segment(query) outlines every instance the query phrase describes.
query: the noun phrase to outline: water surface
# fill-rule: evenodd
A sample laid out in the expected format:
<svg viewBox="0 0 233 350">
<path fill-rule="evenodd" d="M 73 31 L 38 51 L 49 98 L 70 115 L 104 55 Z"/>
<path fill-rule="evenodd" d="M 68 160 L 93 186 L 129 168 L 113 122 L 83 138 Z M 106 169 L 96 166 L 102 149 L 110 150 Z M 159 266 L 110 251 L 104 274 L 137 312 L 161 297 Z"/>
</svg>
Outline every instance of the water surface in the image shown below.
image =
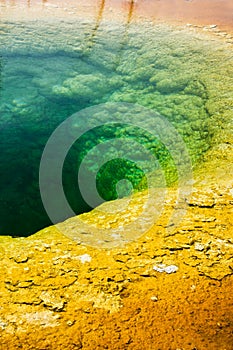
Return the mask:
<svg viewBox="0 0 233 350">
<path fill-rule="evenodd" d="M 0 28 L 0 126 L 1 133 L 0 174 L 1 191 L 0 200 L 0 234 L 28 235 L 50 224 L 41 201 L 38 182 L 40 159 L 45 145 L 50 135 L 59 124 L 71 115 L 85 108 L 107 102 L 119 102 L 136 103 L 161 114 L 175 127 L 184 140 L 194 167 L 201 162 L 205 152 L 215 145 L 224 142 L 229 142 L 232 129 L 233 101 L 233 58 L 231 45 L 221 42 L 217 39 L 186 29 L 177 29 L 164 25 L 153 25 L 149 23 L 121 25 L 112 21 L 96 22 L 89 20 L 67 20 L 13 21 L 2 21 Z M 65 191 L 71 205 L 77 214 L 91 209 L 82 198 L 77 183 L 77 165 L 85 154 L 85 148 L 89 149 L 96 144 L 119 134 L 119 129 L 109 130 L 103 129 L 90 134 L 75 145 L 67 157 L 64 167 L 63 181 Z M 125 177 L 131 181 L 135 190 L 143 188 L 143 175 L 135 165 L 120 160 L 115 166 L 108 165 L 100 171 L 97 181 L 101 195 L 106 200 L 115 199 L 117 195 L 115 189 L 116 168 L 120 169 L 117 176 L 119 180 Z M 153 150 L 167 173 L 166 182 L 170 187 L 176 180 L 176 171 L 171 167 L 172 162 L 166 149 L 148 136 L 135 134 L 130 136 L 139 139 L 149 148 Z M 124 125 L 122 124 L 120 133 L 124 134 Z"/>
</svg>

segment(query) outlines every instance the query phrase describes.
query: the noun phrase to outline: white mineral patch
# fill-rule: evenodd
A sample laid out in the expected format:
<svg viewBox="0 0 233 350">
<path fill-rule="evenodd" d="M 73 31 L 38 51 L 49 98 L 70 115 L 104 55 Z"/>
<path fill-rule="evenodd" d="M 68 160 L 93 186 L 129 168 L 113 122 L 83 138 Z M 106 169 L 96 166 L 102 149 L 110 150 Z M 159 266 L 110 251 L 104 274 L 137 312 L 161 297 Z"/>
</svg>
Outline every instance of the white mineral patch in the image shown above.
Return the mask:
<svg viewBox="0 0 233 350">
<path fill-rule="evenodd" d="M 25 313 L 26 314 L 22 317 L 26 320 L 26 322 L 30 323 L 44 327 L 51 327 L 58 326 L 59 324 L 57 320 L 60 317 L 57 315 L 53 315 L 55 314 L 51 311 L 41 311 L 37 312 Z"/>
<path fill-rule="evenodd" d="M 0 317 L 0 327 L 2 330 L 6 328 L 7 326 L 7 322 L 4 322 Z"/>
<path fill-rule="evenodd" d="M 160 264 L 153 266 L 153 269 L 158 272 L 163 273 L 161 272 L 165 272 L 169 274 L 174 273 L 177 271 L 178 271 L 178 267 L 175 265 L 170 265 L 166 266 L 165 264 Z"/>
<path fill-rule="evenodd" d="M 89 254 L 84 254 L 82 255 L 81 255 L 77 257 L 82 263 L 91 262 L 92 258 Z"/>
<path fill-rule="evenodd" d="M 194 248 L 196 251 L 202 251 L 206 248 L 205 247 L 203 244 L 199 243 L 195 243 Z"/>
<path fill-rule="evenodd" d="M 111 235 L 112 238 L 117 239 L 121 239 L 121 235 L 119 234 L 115 234 L 115 233 Z"/>
</svg>

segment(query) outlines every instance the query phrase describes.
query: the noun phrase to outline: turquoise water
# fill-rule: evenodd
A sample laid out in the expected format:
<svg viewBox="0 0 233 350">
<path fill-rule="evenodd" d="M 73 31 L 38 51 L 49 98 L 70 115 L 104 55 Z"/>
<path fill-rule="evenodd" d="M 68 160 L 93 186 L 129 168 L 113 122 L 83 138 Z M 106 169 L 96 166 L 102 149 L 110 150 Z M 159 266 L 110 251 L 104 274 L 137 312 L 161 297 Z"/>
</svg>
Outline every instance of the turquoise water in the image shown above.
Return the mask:
<svg viewBox="0 0 233 350">
<path fill-rule="evenodd" d="M 204 35 L 181 30 L 175 30 L 164 25 L 154 26 L 148 24 L 132 25 L 126 29 L 118 24 L 103 22 L 94 36 L 92 32 L 93 23 L 86 21 L 82 23 L 61 21 L 57 22 L 9 22 L 1 23 L 0 34 L 0 128 L 1 132 L 0 175 L 1 192 L 0 197 L 0 235 L 28 235 L 50 224 L 40 197 L 39 184 L 39 168 L 41 156 L 46 143 L 51 134 L 60 123 L 73 114 L 88 107 L 108 102 L 120 102 L 135 103 L 161 114 L 174 126 L 185 142 L 193 167 L 202 161 L 202 156 L 216 143 L 229 142 L 229 131 L 232 127 L 233 104 L 232 100 L 233 86 L 233 58 L 231 46 L 214 39 L 205 39 Z M 122 125 L 93 130 L 74 144 L 67 156 L 63 169 L 63 179 L 64 191 L 73 210 L 78 214 L 92 209 L 82 197 L 77 181 L 77 169 L 86 153 L 96 144 L 115 137 L 121 137 L 125 134 L 143 144 L 155 154 L 165 174 L 166 186 L 177 182 L 177 173 L 171 156 L 165 146 L 145 133 L 141 134 L 127 129 L 122 118 Z M 144 174 L 137 165 L 124 159 L 117 159 L 107 163 L 97 173 L 97 187 L 104 200 L 116 199 L 118 195 L 116 189 L 117 182 L 125 178 L 131 182 L 134 191 L 145 188 L 147 184 Z M 122 196 L 129 194 L 132 189 L 127 187 L 122 190 Z M 158 165 L 154 163 L 150 171 L 156 171 Z M 58 221 L 66 219 L 61 216 Z"/>
</svg>

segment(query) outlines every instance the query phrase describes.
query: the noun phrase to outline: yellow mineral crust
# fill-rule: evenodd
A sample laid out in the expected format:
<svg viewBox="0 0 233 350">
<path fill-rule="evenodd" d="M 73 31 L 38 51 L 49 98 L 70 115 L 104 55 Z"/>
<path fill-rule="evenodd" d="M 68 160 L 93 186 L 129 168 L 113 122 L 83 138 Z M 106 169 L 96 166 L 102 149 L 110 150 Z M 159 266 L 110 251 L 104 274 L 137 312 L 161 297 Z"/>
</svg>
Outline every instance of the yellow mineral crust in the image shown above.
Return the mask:
<svg viewBox="0 0 233 350">
<path fill-rule="evenodd" d="M 70 219 L 58 229 L 54 226 L 49 227 L 28 238 L 1 237 L 0 253 L 1 257 L 1 279 L 0 290 L 1 302 L 0 315 L 1 349 L 141 349 L 232 349 L 232 326 L 233 298 L 232 294 L 233 268 L 233 222 L 232 209 L 233 201 L 231 168 L 228 161 L 228 172 L 222 168 L 218 171 L 211 160 L 206 163 L 208 171 L 200 170 L 194 182 L 192 195 L 187 199 L 187 210 L 184 218 L 172 232 L 167 230 L 168 219 L 174 207 L 175 190 L 171 196 L 172 200 L 167 201 L 162 214 L 153 227 L 142 236 L 123 246 L 110 248 L 93 247 L 74 240 L 61 233 L 60 228 L 70 224 Z M 101 209 L 82 215 L 86 223 L 94 223 L 98 226 L 109 225 L 109 218 L 104 222 L 103 215 L 98 219 Z M 144 202 L 144 193 L 138 193 L 135 199 L 140 212 L 140 199 Z M 216 181 L 219 172 L 225 172 L 225 177 Z M 116 216 L 115 224 L 123 219 Z"/>
</svg>

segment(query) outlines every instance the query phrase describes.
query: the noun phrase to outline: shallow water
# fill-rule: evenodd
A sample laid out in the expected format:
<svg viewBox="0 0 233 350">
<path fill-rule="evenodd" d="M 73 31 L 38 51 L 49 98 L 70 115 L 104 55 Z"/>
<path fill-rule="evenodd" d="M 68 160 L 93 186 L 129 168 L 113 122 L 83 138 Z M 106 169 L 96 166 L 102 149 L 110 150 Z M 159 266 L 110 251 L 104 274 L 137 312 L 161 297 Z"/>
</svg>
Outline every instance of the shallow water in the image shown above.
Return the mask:
<svg viewBox="0 0 233 350">
<path fill-rule="evenodd" d="M 51 134 L 59 124 L 73 114 L 91 106 L 109 102 L 123 102 L 141 105 L 160 114 L 174 126 L 184 141 L 194 168 L 200 163 L 205 152 L 218 143 L 228 142 L 232 129 L 233 103 L 233 52 L 231 46 L 200 33 L 176 29 L 163 25 L 153 25 L 146 23 L 123 26 L 118 23 L 102 22 L 97 28 L 95 23 L 90 21 L 41 21 L 27 22 L 2 22 L 0 28 L 0 119 L 1 141 L 0 168 L 1 186 L 0 209 L 1 223 L 0 234 L 28 235 L 50 224 L 40 197 L 39 182 L 39 168 L 41 156 L 46 143 Z M 156 139 L 151 139 L 149 135 L 130 130 L 124 126 L 124 112 L 122 118 L 122 125 L 110 128 L 106 125 L 89 133 L 74 144 L 65 161 L 63 171 L 63 180 L 64 190 L 71 205 L 76 214 L 92 209 L 81 196 L 77 180 L 77 169 L 88 151 L 95 145 L 125 134 L 141 143 L 154 152 L 165 174 L 166 184 L 171 185 L 177 181 L 177 171 L 166 147 Z M 97 177 L 97 187 L 104 200 L 117 199 L 116 182 L 125 178 L 131 182 L 134 190 L 140 190 L 147 185 L 141 170 L 132 161 L 116 160 L 101 167 Z M 119 192 L 126 196 L 131 190 L 127 182 Z M 159 164 L 152 164 L 148 171 L 152 172 L 157 170 Z M 150 125 L 149 117 L 145 113 L 145 124 Z M 96 166 L 92 161 L 90 168 Z M 61 216 L 58 221 L 66 219 Z"/>
</svg>

